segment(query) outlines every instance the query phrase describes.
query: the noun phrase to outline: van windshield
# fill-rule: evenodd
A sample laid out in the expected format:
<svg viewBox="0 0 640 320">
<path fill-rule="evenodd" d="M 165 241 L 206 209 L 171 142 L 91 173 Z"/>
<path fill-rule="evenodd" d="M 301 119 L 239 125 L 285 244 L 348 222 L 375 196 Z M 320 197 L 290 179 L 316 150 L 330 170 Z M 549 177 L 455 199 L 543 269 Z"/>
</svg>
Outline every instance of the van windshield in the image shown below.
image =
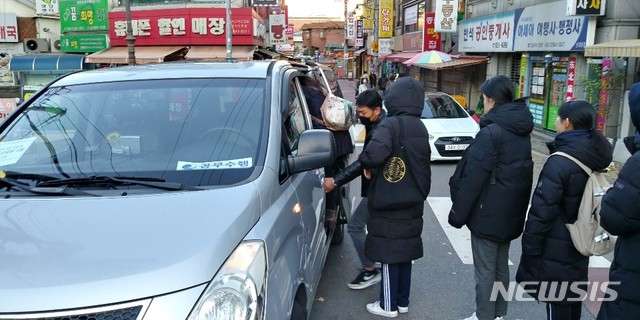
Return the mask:
<svg viewBox="0 0 640 320">
<path fill-rule="evenodd" d="M 173 79 L 169 80 L 150 80 L 88 84 L 49 88 L 26 108 L 0 135 L 0 170 L 61 178 L 79 178 L 97 176 L 147 177 L 196 186 L 225 185 L 239 183 L 249 178 L 260 161 L 263 139 L 262 131 L 265 125 L 265 79 Z"/>
</svg>

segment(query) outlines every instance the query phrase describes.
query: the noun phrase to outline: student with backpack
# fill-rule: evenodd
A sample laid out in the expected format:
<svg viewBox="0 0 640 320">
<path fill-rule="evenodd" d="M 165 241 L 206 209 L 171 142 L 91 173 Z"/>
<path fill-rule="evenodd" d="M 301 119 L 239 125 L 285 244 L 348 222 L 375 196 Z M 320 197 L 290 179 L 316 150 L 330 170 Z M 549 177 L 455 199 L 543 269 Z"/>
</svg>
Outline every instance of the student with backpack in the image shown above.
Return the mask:
<svg viewBox="0 0 640 320">
<path fill-rule="evenodd" d="M 637 319 L 640 315 L 640 260 L 637 255 L 640 251 L 640 203 L 637 198 L 640 193 L 640 151 L 640 104 L 640 81 L 631 86 L 629 93 L 629 103 L 631 119 L 636 129 L 634 135 L 624 139 L 625 145 L 632 155 L 626 162 L 613 185 L 604 196 L 601 211 L 601 224 L 605 229 L 618 237 L 614 258 L 610 268 L 609 281 L 615 282 L 620 281 L 619 285 L 610 287 L 617 292 L 617 299 L 603 302 L 598 315 L 597 320 L 628 320 Z"/>
<path fill-rule="evenodd" d="M 573 160 L 561 155 L 552 155 L 546 161 L 540 173 L 537 185 L 531 200 L 531 204 L 522 238 L 522 254 L 516 277 L 517 282 L 536 282 L 536 284 L 527 284 L 526 289 L 537 301 L 546 303 L 547 320 L 577 320 L 581 318 L 582 303 L 576 290 L 569 289 L 575 282 L 588 281 L 588 271 L 589 257 L 582 254 L 576 249 L 566 224 L 571 224 L 576 221 L 589 175 Z M 550 153 L 563 152 L 578 160 L 594 172 L 606 169 L 612 161 L 612 147 L 605 137 L 594 128 L 596 117 L 595 108 L 585 100 L 574 100 L 562 104 L 558 111 L 558 116 L 555 123 L 557 135 L 548 145 Z M 586 291 L 586 284 L 577 286 Z"/>
</svg>

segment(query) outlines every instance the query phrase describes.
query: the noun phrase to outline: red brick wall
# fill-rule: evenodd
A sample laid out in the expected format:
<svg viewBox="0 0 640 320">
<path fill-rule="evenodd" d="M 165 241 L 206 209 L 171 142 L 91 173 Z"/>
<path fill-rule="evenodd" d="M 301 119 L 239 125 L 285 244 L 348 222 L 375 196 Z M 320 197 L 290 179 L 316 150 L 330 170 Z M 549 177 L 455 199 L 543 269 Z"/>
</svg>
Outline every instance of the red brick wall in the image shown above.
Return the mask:
<svg viewBox="0 0 640 320">
<path fill-rule="evenodd" d="M 18 37 L 19 41 L 25 38 L 37 38 L 37 32 L 36 19 L 27 17 L 17 17 L 18 31 Z"/>
</svg>

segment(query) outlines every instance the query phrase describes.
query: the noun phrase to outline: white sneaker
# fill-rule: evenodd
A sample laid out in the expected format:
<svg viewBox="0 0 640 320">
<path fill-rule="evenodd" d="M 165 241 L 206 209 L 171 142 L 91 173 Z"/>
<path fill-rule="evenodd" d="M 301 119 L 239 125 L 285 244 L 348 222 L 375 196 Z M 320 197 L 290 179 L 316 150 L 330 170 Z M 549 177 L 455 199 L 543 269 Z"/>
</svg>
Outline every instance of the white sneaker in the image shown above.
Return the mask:
<svg viewBox="0 0 640 320">
<path fill-rule="evenodd" d="M 475 312 L 469 317 L 464 319 L 465 320 L 478 320 L 478 319 Z M 500 317 L 496 317 L 495 320 L 504 320 L 503 317 L 499 316 Z"/>
<path fill-rule="evenodd" d="M 475 312 L 469 317 L 462 320 L 478 320 L 478 319 Z"/>
<path fill-rule="evenodd" d="M 393 318 L 398 316 L 398 311 L 386 311 L 382 309 L 380 305 L 380 301 L 375 301 L 377 302 L 370 303 L 366 305 L 366 307 L 367 311 L 375 315 L 379 315 L 380 316 Z"/>
<path fill-rule="evenodd" d="M 403 307 L 399 306 L 397 307 L 398 309 L 398 313 L 403 314 L 408 313 L 409 311 L 409 307 Z M 501 318 L 500 320 L 502 320 Z"/>
</svg>

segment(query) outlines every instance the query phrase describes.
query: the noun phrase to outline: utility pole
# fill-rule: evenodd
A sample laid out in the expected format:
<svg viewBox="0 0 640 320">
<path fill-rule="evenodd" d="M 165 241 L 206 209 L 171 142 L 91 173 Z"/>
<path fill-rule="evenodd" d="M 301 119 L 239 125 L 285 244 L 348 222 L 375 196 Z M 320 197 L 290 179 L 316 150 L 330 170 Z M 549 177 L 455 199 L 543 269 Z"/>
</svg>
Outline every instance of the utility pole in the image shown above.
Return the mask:
<svg viewBox="0 0 640 320">
<path fill-rule="evenodd" d="M 227 60 L 231 60 L 233 59 L 232 52 L 232 30 L 231 9 L 231 0 L 226 0 L 226 32 L 225 30 L 226 36 L 226 58 Z"/>
<path fill-rule="evenodd" d="M 127 63 L 130 65 L 136 65 L 135 51 L 134 42 L 135 42 L 135 38 L 133 34 L 132 27 L 131 13 L 130 2 L 132 0 L 125 0 L 126 26 L 126 30 L 127 34 L 125 39 L 127 43 L 128 53 L 128 59 Z"/>
</svg>

